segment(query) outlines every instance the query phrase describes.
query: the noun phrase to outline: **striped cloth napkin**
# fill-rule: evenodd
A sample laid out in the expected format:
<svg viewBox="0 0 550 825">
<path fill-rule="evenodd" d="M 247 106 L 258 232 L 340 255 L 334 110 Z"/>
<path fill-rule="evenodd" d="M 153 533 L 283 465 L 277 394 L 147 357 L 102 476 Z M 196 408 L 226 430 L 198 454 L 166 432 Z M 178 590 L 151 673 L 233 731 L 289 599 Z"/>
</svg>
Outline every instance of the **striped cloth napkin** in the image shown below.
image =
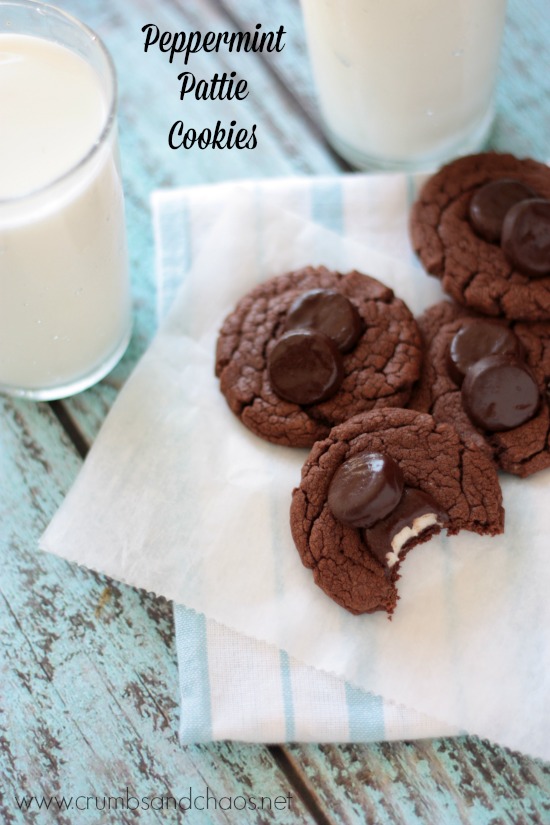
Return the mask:
<svg viewBox="0 0 550 825">
<path fill-rule="evenodd" d="M 456 734 L 458 730 L 310 666 L 305 665 L 278 648 L 239 633 L 182 605 L 174 605 L 181 702 L 180 737 L 183 744 L 228 739 L 258 742 L 364 742 L 421 738 Z M 155 192 L 152 199 L 156 246 L 156 269 L 159 322 L 163 319 L 188 271 L 223 209 L 244 193 L 259 201 L 264 200 L 381 252 L 413 261 L 406 238 L 405 218 L 420 179 L 398 175 L 371 176 L 353 175 L 334 178 L 293 178 L 189 188 Z M 434 300 L 439 296 L 439 287 L 433 282 Z"/>
<path fill-rule="evenodd" d="M 507 522 L 505 535 L 490 539 L 464 531 L 455 537 L 437 536 L 409 556 L 399 585 L 400 601 L 391 622 L 383 613 L 354 617 L 325 596 L 301 563 L 290 536 L 288 505 L 307 451 L 274 446 L 254 436 L 229 412 L 213 373 L 213 354 L 220 325 L 237 300 L 258 281 L 310 262 L 346 271 L 356 267 L 393 287 L 415 313 L 442 297 L 439 282 L 415 267 L 407 236 L 407 218 L 417 181 L 404 176 L 359 176 L 240 184 L 154 193 L 160 330 L 118 396 L 72 488 L 40 541 L 42 549 L 175 601 L 181 683 L 183 743 L 228 738 L 253 741 L 364 741 L 468 731 L 533 756 L 550 759 L 550 599 L 548 493 L 550 470 L 526 479 L 501 477 Z"/>
</svg>

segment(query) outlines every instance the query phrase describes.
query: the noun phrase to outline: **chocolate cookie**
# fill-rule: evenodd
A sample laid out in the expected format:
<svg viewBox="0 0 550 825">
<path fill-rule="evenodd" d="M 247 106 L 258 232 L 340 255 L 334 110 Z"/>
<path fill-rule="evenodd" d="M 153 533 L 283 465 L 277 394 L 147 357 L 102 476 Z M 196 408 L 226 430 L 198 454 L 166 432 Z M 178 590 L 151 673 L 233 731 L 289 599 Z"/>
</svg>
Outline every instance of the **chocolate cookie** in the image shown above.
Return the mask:
<svg viewBox="0 0 550 825">
<path fill-rule="evenodd" d="M 410 408 L 431 414 L 439 421 L 452 422 L 461 436 L 489 452 L 502 470 L 524 477 L 550 466 L 550 420 L 548 390 L 550 371 L 550 322 L 530 323 L 484 318 L 446 300 L 427 310 L 418 320 L 425 343 L 425 361 L 422 376 L 409 403 Z M 452 351 L 460 337 L 469 328 L 475 330 L 474 323 L 495 328 L 499 333 L 491 336 L 488 371 L 477 378 L 480 369 L 472 364 L 465 370 L 473 373 L 468 383 L 457 371 L 452 358 Z M 501 422 L 490 419 L 478 421 L 469 395 L 477 380 L 482 387 L 481 402 L 485 388 L 494 393 L 486 407 L 490 414 L 498 413 L 499 391 L 505 393 L 504 403 L 514 414 L 527 419 L 514 427 L 514 418 L 504 424 L 512 424 L 501 429 Z M 504 371 L 501 382 L 491 374 L 490 367 L 499 356 L 504 360 Z M 481 349 L 477 353 L 482 370 L 487 367 L 487 359 Z M 517 374 L 506 372 L 510 363 L 521 371 Z M 517 391 L 519 397 L 515 400 L 509 393 Z M 495 355 L 496 349 L 500 350 L 501 356 Z"/>
<path fill-rule="evenodd" d="M 485 153 L 461 158 L 445 166 L 425 183 L 411 211 L 410 229 L 413 246 L 426 270 L 440 279 L 446 292 L 460 304 L 487 315 L 505 317 L 510 319 L 539 321 L 550 320 L 550 213 L 550 167 L 530 159 L 521 160 L 509 154 Z"/>
<path fill-rule="evenodd" d="M 312 569 L 315 582 L 335 601 L 354 614 L 394 610 L 398 597 L 396 586 L 399 564 L 410 549 L 444 527 L 450 535 L 465 529 L 481 534 L 495 535 L 502 532 L 504 517 L 496 468 L 487 451 L 460 439 L 452 425 L 436 422 L 432 416 L 405 409 L 392 409 L 361 414 L 332 429 L 327 438 L 315 444 L 303 467 L 300 486 L 293 492 L 290 516 L 292 535 L 304 565 Z M 367 483 L 353 485 L 358 463 L 366 464 Z M 395 507 L 396 489 L 401 482 L 403 495 Z M 373 471 L 373 455 L 383 457 Z M 349 503 L 342 511 L 337 505 L 345 501 Z"/>
<path fill-rule="evenodd" d="M 331 427 L 358 413 L 381 407 L 399 407 L 405 405 L 419 376 L 422 355 L 419 329 L 408 308 L 390 289 L 374 279 L 355 271 L 343 274 L 320 267 L 308 267 L 265 281 L 246 295 L 224 322 L 218 339 L 216 355 L 216 374 L 220 379 L 220 387 L 231 409 L 251 431 L 270 442 L 290 446 L 307 447 L 329 434 Z"/>
</svg>

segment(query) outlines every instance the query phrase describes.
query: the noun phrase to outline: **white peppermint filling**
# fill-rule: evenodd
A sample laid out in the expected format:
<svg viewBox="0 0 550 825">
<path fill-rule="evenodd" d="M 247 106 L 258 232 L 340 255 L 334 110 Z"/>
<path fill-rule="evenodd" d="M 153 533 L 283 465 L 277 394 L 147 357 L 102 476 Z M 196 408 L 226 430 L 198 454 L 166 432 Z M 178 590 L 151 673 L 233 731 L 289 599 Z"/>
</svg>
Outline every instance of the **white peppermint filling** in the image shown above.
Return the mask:
<svg viewBox="0 0 550 825">
<path fill-rule="evenodd" d="M 426 530 L 434 525 L 439 524 L 438 518 L 435 513 L 428 513 L 414 519 L 411 526 L 406 526 L 398 533 L 393 538 L 391 544 L 392 551 L 386 554 L 386 562 L 389 568 L 393 567 L 399 560 L 399 555 L 404 545 L 411 539 L 416 537 Z"/>
</svg>

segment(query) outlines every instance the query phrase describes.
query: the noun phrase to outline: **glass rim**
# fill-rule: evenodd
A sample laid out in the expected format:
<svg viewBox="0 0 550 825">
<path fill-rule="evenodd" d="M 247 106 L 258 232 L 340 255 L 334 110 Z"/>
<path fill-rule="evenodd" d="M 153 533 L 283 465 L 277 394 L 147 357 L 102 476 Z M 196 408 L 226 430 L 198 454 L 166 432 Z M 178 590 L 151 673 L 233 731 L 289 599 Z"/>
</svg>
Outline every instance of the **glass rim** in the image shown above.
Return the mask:
<svg viewBox="0 0 550 825">
<path fill-rule="evenodd" d="M 116 71 L 112 57 L 100 36 L 91 28 L 73 15 L 54 5 L 36 0 L 0 0 L 0 12 L 8 6 L 41 10 L 46 14 L 51 14 L 62 18 L 74 28 L 80 30 L 92 44 L 94 48 L 98 48 L 105 60 L 112 85 L 110 97 L 104 122 L 101 131 L 85 154 L 75 163 L 52 180 L 36 188 L 20 194 L 6 198 L 0 198 L 0 209 L 10 204 L 17 204 L 44 194 L 70 178 L 90 161 L 106 143 L 114 127 L 116 120 L 118 97 L 118 88 Z M 27 35 L 49 40 L 53 43 L 57 41 L 37 35 Z"/>
</svg>

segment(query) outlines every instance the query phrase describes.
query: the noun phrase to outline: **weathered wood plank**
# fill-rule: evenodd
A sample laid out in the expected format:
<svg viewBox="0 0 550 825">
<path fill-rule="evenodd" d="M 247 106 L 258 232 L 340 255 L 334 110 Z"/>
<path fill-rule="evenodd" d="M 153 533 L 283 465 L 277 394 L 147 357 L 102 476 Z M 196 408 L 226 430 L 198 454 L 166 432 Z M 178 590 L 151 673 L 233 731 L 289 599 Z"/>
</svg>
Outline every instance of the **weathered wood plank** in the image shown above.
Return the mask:
<svg viewBox="0 0 550 825">
<path fill-rule="evenodd" d="M 550 818 L 550 766 L 481 741 L 474 737 L 376 744 L 365 746 L 291 746 L 288 750 L 297 770 L 317 789 L 319 804 L 330 810 L 336 821 L 353 824 L 363 821 L 379 825 L 416 822 L 443 823 L 447 825 L 514 825 L 549 822 Z"/>
<path fill-rule="evenodd" d="M 207 784 L 215 796 L 235 796 L 246 792 L 274 796 L 294 793 L 293 810 L 254 815 L 249 821 L 310 822 L 311 818 L 266 748 L 229 745 L 182 749 L 177 742 L 177 678 L 170 606 L 164 601 L 123 586 L 37 550 L 37 538 L 65 494 L 81 463 L 47 405 L 3 400 L 0 404 L 2 427 L 0 439 L 0 477 L 2 525 L 0 544 L 0 641 L 1 657 L 0 740 L 0 811 L 4 822 L 29 821 L 17 808 L 14 794 L 118 795 L 127 787 L 138 796 L 183 795 L 204 792 Z M 78 820 L 70 814 L 40 814 L 33 822 L 73 822 Z M 212 811 L 208 822 L 227 822 L 226 812 Z M 190 811 L 185 821 L 204 823 L 201 811 Z M 151 811 L 152 821 L 165 821 Z"/>
</svg>

